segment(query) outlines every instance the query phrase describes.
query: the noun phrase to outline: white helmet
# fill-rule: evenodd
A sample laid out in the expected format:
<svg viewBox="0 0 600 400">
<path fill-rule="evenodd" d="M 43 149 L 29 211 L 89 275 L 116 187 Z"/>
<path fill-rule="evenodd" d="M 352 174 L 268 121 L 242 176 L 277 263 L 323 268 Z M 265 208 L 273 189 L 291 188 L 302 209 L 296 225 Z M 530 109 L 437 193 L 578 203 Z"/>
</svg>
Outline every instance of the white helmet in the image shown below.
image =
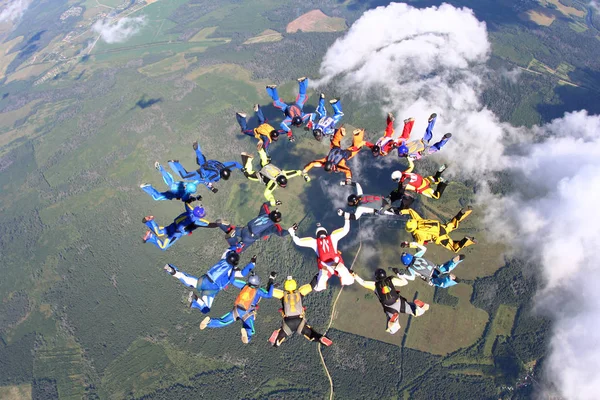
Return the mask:
<svg viewBox="0 0 600 400">
<path fill-rule="evenodd" d="M 402 172 L 397 170 L 391 174 L 391 176 L 392 180 L 397 181 L 399 181 L 402 177 Z"/>
</svg>

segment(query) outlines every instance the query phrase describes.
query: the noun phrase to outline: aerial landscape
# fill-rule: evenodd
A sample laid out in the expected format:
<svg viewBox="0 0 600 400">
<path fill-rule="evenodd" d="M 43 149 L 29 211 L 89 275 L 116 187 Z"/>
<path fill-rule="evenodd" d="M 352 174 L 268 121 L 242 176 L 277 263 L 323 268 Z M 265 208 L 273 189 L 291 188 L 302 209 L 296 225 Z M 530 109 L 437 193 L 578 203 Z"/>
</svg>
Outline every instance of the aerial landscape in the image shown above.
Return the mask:
<svg viewBox="0 0 600 400">
<path fill-rule="evenodd" d="M 600 295 L 589 282 L 600 270 L 594 251 L 600 248 L 600 23 L 599 0 L 408 0 L 404 2 L 336 0 L 0 0 L 0 399 L 598 399 L 600 359 Z M 286 332 L 289 275 L 296 281 L 312 334 L 295 326 Z M 222 329 L 215 329 L 247 289 L 265 296 L 256 310 Z M 397 310 L 382 309 L 380 270 L 389 276 Z M 418 236 L 422 220 L 433 222 L 441 239 Z M 217 264 L 229 268 L 224 290 L 210 274 Z M 318 248 L 326 235 L 335 252 L 333 265 Z M 413 150 L 431 129 L 436 144 Z M 415 270 L 427 259 L 434 268 L 431 276 Z M 264 115 L 267 128 L 262 137 L 255 131 Z M 303 331 L 281 344 L 275 337 Z M 390 126 L 395 128 L 394 140 L 385 142 Z M 336 269 L 327 286 L 321 278 Z M 244 284 L 258 276 L 262 285 Z"/>
</svg>

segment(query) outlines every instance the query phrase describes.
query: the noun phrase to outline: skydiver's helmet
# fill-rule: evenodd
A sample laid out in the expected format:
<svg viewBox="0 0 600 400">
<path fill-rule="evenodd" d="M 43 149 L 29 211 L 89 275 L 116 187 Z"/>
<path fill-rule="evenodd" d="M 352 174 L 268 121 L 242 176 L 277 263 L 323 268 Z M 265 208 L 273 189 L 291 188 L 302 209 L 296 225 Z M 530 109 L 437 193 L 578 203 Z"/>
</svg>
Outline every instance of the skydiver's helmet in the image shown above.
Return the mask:
<svg viewBox="0 0 600 400">
<path fill-rule="evenodd" d="M 401 256 L 401 261 L 403 265 L 408 266 L 411 264 L 414 258 L 415 257 L 411 254 L 406 252 L 403 252 Z"/>
<path fill-rule="evenodd" d="M 196 192 L 197 190 L 197 184 L 193 182 L 190 182 L 185 184 L 185 192 L 191 194 Z"/>
<path fill-rule="evenodd" d="M 230 178 L 231 174 L 231 170 L 227 168 L 222 168 L 220 172 L 220 177 L 225 180 L 227 180 Z"/>
<path fill-rule="evenodd" d="M 360 198 L 359 196 L 355 194 L 348 195 L 347 202 L 349 206 L 358 206 L 360 203 Z"/>
<path fill-rule="evenodd" d="M 417 221 L 413 219 L 411 219 L 406 222 L 406 228 L 405 226 L 406 231 L 411 232 L 415 231 L 417 228 Z"/>
<path fill-rule="evenodd" d="M 324 170 L 327 172 L 331 172 L 333 170 L 334 164 L 332 161 L 326 161 L 324 165 Z"/>
<path fill-rule="evenodd" d="M 276 130 L 272 130 L 270 133 L 270 137 L 273 141 L 277 141 L 279 137 L 279 132 Z"/>
<path fill-rule="evenodd" d="M 287 185 L 287 181 L 288 182 L 286 177 L 282 175 L 280 175 L 276 177 L 276 182 L 280 187 L 284 187 L 284 189 Z"/>
<path fill-rule="evenodd" d="M 292 119 L 292 125 L 297 126 L 301 126 L 303 121 L 301 116 L 294 116 Z"/>
<path fill-rule="evenodd" d="M 281 221 L 282 217 L 282 214 L 277 209 L 270 212 L 269 217 L 272 221 L 277 223 Z"/>
<path fill-rule="evenodd" d="M 248 284 L 255 287 L 259 287 L 261 283 L 260 278 L 258 275 L 252 274 L 249 276 L 248 283 Z"/>
<path fill-rule="evenodd" d="M 239 254 L 234 251 L 229 251 L 226 256 L 226 262 L 234 266 L 237 266 L 239 262 L 240 257 Z"/>
<path fill-rule="evenodd" d="M 386 279 L 387 277 L 387 273 L 382 269 L 377 269 L 374 274 L 376 281 L 380 281 Z"/>
<path fill-rule="evenodd" d="M 402 175 L 403 175 L 401 171 L 395 170 L 391 175 L 392 180 L 398 182 L 402 179 Z"/>
<path fill-rule="evenodd" d="M 297 289 L 297 282 L 291 277 L 293 276 L 288 276 L 286 279 L 285 283 L 284 281 L 284 290 L 288 292 L 292 292 Z"/>
<path fill-rule="evenodd" d="M 408 156 L 409 152 L 409 151 L 408 147 L 404 144 L 402 144 L 402 145 L 398 147 L 398 156 L 400 157 L 404 157 Z"/>
<path fill-rule="evenodd" d="M 198 218 L 202 218 L 206 215 L 205 210 L 202 206 L 195 206 L 192 212 L 195 217 Z"/>
<path fill-rule="evenodd" d="M 380 154 L 381 149 L 380 146 L 376 145 L 372 148 L 372 153 L 374 157 L 378 157 Z"/>
<path fill-rule="evenodd" d="M 328 231 L 319 224 L 317 224 L 316 235 L 317 238 L 323 238 L 327 236 L 328 235 Z"/>
<path fill-rule="evenodd" d="M 323 130 L 322 132 L 321 128 L 317 128 L 313 130 L 313 133 L 314 137 L 317 141 L 321 141 L 323 137 Z"/>
</svg>

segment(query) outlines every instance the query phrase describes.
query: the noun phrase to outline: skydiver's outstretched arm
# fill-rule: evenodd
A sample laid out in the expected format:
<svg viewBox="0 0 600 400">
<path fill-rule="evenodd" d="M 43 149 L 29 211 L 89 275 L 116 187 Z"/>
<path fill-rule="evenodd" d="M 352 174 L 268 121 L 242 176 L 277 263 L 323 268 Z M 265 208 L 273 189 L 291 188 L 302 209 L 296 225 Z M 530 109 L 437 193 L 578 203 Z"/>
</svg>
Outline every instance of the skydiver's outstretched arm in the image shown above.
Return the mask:
<svg viewBox="0 0 600 400">
<path fill-rule="evenodd" d="M 410 248 L 414 248 L 418 249 L 417 253 L 413 256 L 416 257 L 422 257 L 425 253 L 427 250 L 428 249 L 424 246 L 416 242 L 412 242 L 408 244 Z"/>
<path fill-rule="evenodd" d="M 251 271 L 255 268 L 255 263 L 251 261 L 245 266 L 243 270 L 239 271 L 239 270 L 231 274 L 232 278 L 232 280 L 236 278 L 240 278 L 248 276 Z"/>
<path fill-rule="evenodd" d="M 276 224 L 271 227 L 263 231 L 263 236 L 274 234 L 278 236 L 283 237 L 287 236 L 289 233 L 287 230 L 283 229 L 277 224 Z"/>
<path fill-rule="evenodd" d="M 405 215 L 409 214 L 411 219 L 420 220 L 422 220 L 422 218 L 416 211 L 411 208 L 407 209 L 404 209 L 399 212 L 403 215 Z"/>
<path fill-rule="evenodd" d="M 294 242 L 297 246 L 310 248 L 317 252 L 317 243 L 316 239 L 311 237 L 307 237 L 299 238 L 296 234 L 296 230 L 292 227 L 287 230 L 288 231 Z"/>
<path fill-rule="evenodd" d="M 408 167 L 404 172 L 405 173 L 411 173 L 414 169 L 415 166 L 414 163 L 413 159 L 411 157 L 407 157 L 408 162 L 409 166 Z"/>
<path fill-rule="evenodd" d="M 303 174 L 302 170 L 283 170 L 285 171 L 281 171 L 281 174 L 285 176 L 287 179 L 302 175 Z"/>
<path fill-rule="evenodd" d="M 322 167 L 325 163 L 327 160 L 327 158 L 326 157 L 316 160 L 313 161 L 304 166 L 303 170 L 300 172 L 305 173 L 306 173 L 310 170 L 315 167 Z"/>
<path fill-rule="evenodd" d="M 273 295 L 272 297 L 277 299 L 281 299 L 284 297 L 285 293 L 283 290 L 274 288 L 273 291 Z M 273 285 L 272 286 L 273 288 Z"/>
<path fill-rule="evenodd" d="M 276 200 L 273 193 L 274 191 L 277 187 L 277 183 L 273 181 L 269 181 L 264 192 L 264 196 L 269 202 L 271 206 L 276 206 L 277 204 Z"/>
<path fill-rule="evenodd" d="M 344 216 L 345 222 L 343 227 L 335 230 L 330 235 L 332 243 L 335 249 L 337 249 L 337 245 L 339 241 L 349 233 L 350 225 L 350 214 L 346 212 L 345 211 Z"/>
<path fill-rule="evenodd" d="M 410 267 L 409 266 L 406 270 L 408 274 L 402 277 L 406 280 L 414 281 L 417 275 L 415 271 Z"/>
<path fill-rule="evenodd" d="M 258 216 L 259 216 L 270 213 L 270 211 L 269 207 L 270 203 L 268 202 L 264 202 L 261 206 L 259 212 Z"/>
<path fill-rule="evenodd" d="M 356 274 L 353 274 L 355 281 L 365 288 L 372 291 L 375 291 L 376 288 L 375 283 L 374 281 L 366 281 Z"/>
<path fill-rule="evenodd" d="M 352 173 L 351 169 L 347 166 L 345 160 L 342 160 L 336 167 L 337 170 L 344 173 L 346 178 L 347 183 L 350 183 L 352 179 Z"/>
</svg>

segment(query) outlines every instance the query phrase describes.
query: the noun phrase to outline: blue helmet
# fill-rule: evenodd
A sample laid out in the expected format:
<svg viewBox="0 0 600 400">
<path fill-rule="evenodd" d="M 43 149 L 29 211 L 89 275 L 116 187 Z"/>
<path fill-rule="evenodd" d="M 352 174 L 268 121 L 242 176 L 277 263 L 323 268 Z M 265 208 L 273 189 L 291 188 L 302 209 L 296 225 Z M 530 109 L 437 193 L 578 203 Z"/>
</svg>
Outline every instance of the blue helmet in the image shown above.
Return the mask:
<svg viewBox="0 0 600 400">
<path fill-rule="evenodd" d="M 401 261 L 405 266 L 409 266 L 413 260 L 414 258 L 415 257 L 411 254 L 406 252 L 403 252 L 401 256 Z"/>
<path fill-rule="evenodd" d="M 406 145 L 402 144 L 402 145 L 398 147 L 398 156 L 400 157 L 404 157 L 408 155 L 409 151 L 408 147 Z"/>
<path fill-rule="evenodd" d="M 198 218 L 201 218 L 205 216 L 206 215 L 205 210 L 204 208 L 200 206 L 196 206 L 193 210 L 193 215 Z"/>
<path fill-rule="evenodd" d="M 197 184 L 194 182 L 189 182 L 185 184 L 185 192 L 191 194 L 196 192 L 197 190 Z"/>
</svg>

